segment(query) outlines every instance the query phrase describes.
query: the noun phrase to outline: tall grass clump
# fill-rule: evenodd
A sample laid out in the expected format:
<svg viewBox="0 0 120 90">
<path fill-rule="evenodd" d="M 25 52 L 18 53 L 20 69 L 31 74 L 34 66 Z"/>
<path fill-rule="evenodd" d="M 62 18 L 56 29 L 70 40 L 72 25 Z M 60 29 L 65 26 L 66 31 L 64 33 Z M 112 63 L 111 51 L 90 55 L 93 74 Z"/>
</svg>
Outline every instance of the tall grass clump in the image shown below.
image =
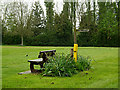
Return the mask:
<svg viewBox="0 0 120 90">
<path fill-rule="evenodd" d="M 88 58 L 78 55 L 78 59 L 76 63 L 75 62 L 76 68 L 76 70 L 80 71 L 89 70 L 91 66 L 90 63 L 92 60 L 89 60 L 89 57 L 86 57 Z"/>
<path fill-rule="evenodd" d="M 88 60 L 89 59 L 81 56 L 78 56 L 78 59 L 76 63 L 75 64 L 75 60 L 70 57 L 72 56 L 63 54 L 62 55 L 58 54 L 55 55 L 53 57 L 49 57 L 49 58 L 48 62 L 44 64 L 44 68 L 43 75 L 52 76 L 64 76 L 62 77 L 66 76 L 70 76 L 69 77 L 73 75 L 74 74 L 78 73 L 80 71 L 88 70 L 90 67 L 90 61 Z"/>
</svg>

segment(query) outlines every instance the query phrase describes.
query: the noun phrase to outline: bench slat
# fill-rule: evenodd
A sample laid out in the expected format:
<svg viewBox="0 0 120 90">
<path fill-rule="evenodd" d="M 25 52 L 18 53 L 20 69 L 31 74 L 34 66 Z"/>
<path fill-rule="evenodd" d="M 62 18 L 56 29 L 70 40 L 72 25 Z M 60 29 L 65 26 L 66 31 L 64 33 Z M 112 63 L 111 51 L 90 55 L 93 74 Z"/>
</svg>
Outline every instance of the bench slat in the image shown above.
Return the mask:
<svg viewBox="0 0 120 90">
<path fill-rule="evenodd" d="M 52 52 L 56 52 L 56 50 L 48 50 L 44 51 L 40 51 L 40 53 Z"/>
<path fill-rule="evenodd" d="M 40 59 L 28 60 L 28 62 L 39 62 L 43 61 L 43 58 L 38 58 Z"/>
</svg>

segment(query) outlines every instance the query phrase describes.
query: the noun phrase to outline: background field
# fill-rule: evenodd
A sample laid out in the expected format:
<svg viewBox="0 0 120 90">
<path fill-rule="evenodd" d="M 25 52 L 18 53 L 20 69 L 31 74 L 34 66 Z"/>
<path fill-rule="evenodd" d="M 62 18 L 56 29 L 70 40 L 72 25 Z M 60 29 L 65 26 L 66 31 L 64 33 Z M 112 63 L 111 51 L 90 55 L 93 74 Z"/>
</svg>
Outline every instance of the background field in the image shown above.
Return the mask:
<svg viewBox="0 0 120 90">
<path fill-rule="evenodd" d="M 72 76 L 73 77 L 43 77 L 40 75 L 31 74 L 23 75 L 18 75 L 19 72 L 21 72 L 29 70 L 29 64 L 27 61 L 30 59 L 36 59 L 38 55 L 41 50 L 47 50 L 56 49 L 57 51 L 57 53 L 65 53 L 69 54 L 70 52 L 70 48 L 73 48 L 71 47 L 48 47 L 42 46 L 43 47 L 36 46 L 38 47 L 32 46 L 30 47 L 26 46 L 20 47 L 22 46 L 2 46 L 2 88 L 118 88 L 118 48 L 98 47 L 79 47 L 78 49 L 78 53 L 83 56 L 87 57 L 87 56 L 96 61 L 92 61 L 92 68 L 89 70 L 87 75 L 86 76 L 85 72 L 81 72 Z M 30 57 L 26 57 L 26 54 L 30 55 L 28 56 Z M 54 84 L 50 84 L 53 83 L 54 81 Z"/>
</svg>

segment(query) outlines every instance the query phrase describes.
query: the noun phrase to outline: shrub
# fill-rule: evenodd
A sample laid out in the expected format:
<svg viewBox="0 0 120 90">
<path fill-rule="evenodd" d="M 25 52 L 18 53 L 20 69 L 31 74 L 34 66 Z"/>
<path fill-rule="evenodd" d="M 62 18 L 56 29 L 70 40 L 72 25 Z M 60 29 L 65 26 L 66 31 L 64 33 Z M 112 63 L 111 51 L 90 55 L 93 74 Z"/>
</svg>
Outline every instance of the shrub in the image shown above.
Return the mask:
<svg viewBox="0 0 120 90">
<path fill-rule="evenodd" d="M 49 58 L 48 62 L 44 64 L 44 68 L 45 66 L 44 70 L 43 75 L 52 76 L 72 76 L 72 75 L 77 73 L 78 71 L 82 71 L 90 68 L 90 61 L 88 61 L 88 59 L 81 56 L 78 56 L 78 60 L 76 64 L 75 61 L 76 60 L 71 59 L 71 56 L 69 55 L 61 54 L 63 55 L 58 54 L 52 57 L 49 57 Z"/>
<path fill-rule="evenodd" d="M 2 36 L 2 43 L 5 44 L 9 45 L 20 44 L 21 43 L 21 39 L 19 35 L 11 35 L 11 33 L 7 33 L 6 35 Z"/>
</svg>

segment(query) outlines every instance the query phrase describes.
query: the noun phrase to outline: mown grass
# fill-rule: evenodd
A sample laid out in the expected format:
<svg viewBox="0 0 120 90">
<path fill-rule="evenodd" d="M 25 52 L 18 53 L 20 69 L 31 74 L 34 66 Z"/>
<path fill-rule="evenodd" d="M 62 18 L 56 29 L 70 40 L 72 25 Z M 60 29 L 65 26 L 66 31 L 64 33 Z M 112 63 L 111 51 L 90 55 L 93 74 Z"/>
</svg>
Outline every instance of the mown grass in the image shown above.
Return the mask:
<svg viewBox="0 0 120 90">
<path fill-rule="evenodd" d="M 32 46 L 31 47 L 25 46 L 24 47 L 18 46 L 3 46 L 2 49 L 2 88 L 118 88 L 118 48 L 99 47 L 79 47 L 78 49 L 78 53 L 83 56 L 87 57 L 88 56 L 96 61 L 92 61 L 92 67 L 88 72 L 87 70 L 88 75 L 87 73 L 86 75 L 86 71 L 76 74 L 71 77 L 42 77 L 41 75 L 31 74 L 18 75 L 19 72 L 21 72 L 29 70 L 29 66 L 28 59 L 36 59 L 39 53 L 39 51 L 44 50 L 49 50 L 56 49 L 57 51 L 57 53 L 64 53 L 69 54 L 70 52 L 70 48 L 73 48 L 71 47 L 50 47 L 46 46 L 41 47 L 37 46 L 38 47 Z M 24 56 L 28 53 L 28 57 Z"/>
</svg>

